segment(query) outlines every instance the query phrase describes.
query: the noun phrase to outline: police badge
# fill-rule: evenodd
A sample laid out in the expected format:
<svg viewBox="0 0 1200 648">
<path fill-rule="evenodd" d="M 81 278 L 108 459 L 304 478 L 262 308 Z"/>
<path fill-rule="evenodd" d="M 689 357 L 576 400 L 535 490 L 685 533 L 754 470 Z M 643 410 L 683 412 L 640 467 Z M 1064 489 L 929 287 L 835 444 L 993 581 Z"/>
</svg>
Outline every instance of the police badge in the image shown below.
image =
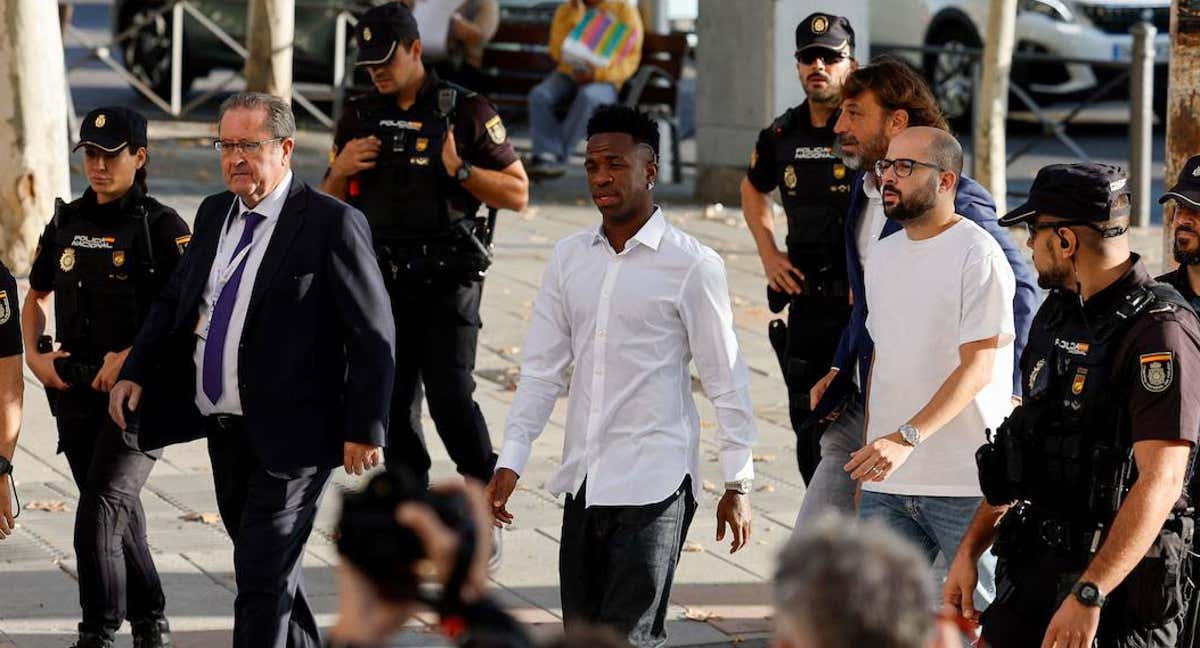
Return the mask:
<svg viewBox="0 0 1200 648">
<path fill-rule="evenodd" d="M 11 317 L 12 311 L 10 302 L 6 291 L 0 291 L 0 325 L 7 323 Z"/>
<path fill-rule="evenodd" d="M 124 265 L 126 259 L 124 251 L 114 251 L 112 256 L 113 262 L 114 267 L 120 267 Z"/>
<path fill-rule="evenodd" d="M 75 250 L 69 247 L 64 249 L 60 257 L 60 269 L 65 272 L 69 272 L 75 267 Z"/>
<path fill-rule="evenodd" d="M 792 165 L 788 165 L 784 171 L 784 184 L 788 190 L 795 189 L 797 184 L 797 178 L 794 167 Z"/>
<path fill-rule="evenodd" d="M 507 136 L 506 129 L 499 115 L 495 115 L 484 125 L 492 142 L 498 145 L 503 143 Z"/>
<path fill-rule="evenodd" d="M 106 116 L 102 113 L 95 118 L 94 123 L 95 128 L 103 128 L 106 124 Z"/>
<path fill-rule="evenodd" d="M 824 16 L 818 15 L 811 21 L 810 29 L 813 34 L 821 34 L 826 32 L 829 27 L 828 19 Z"/>
<path fill-rule="evenodd" d="M 1144 354 L 1139 356 L 1141 382 L 1144 389 L 1153 393 L 1161 393 L 1171 386 L 1173 379 L 1173 352 L 1159 352 L 1161 353 Z"/>
<path fill-rule="evenodd" d="M 842 164 L 835 164 L 833 168 L 833 175 L 835 179 L 840 180 L 844 179 L 847 172 L 846 167 Z"/>
</svg>

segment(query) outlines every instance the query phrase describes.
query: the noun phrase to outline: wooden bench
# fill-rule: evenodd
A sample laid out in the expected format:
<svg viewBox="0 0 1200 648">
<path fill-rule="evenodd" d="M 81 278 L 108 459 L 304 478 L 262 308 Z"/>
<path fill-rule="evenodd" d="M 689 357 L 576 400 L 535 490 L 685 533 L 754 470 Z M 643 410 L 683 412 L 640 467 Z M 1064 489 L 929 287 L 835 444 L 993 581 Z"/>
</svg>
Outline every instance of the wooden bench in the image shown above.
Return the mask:
<svg viewBox="0 0 1200 648">
<path fill-rule="evenodd" d="M 549 23 L 505 20 L 484 50 L 482 69 L 490 84 L 487 94 L 500 110 L 509 113 L 527 111 L 529 91 L 558 66 L 549 55 Z M 689 47 L 686 33 L 675 32 L 668 34 L 645 34 L 643 41 L 640 65 L 636 73 L 622 88 L 620 101 L 625 105 L 638 108 L 667 121 L 670 129 L 672 177 L 676 182 L 681 179 L 681 167 L 676 109 L 679 93 L 679 85 Z"/>
</svg>

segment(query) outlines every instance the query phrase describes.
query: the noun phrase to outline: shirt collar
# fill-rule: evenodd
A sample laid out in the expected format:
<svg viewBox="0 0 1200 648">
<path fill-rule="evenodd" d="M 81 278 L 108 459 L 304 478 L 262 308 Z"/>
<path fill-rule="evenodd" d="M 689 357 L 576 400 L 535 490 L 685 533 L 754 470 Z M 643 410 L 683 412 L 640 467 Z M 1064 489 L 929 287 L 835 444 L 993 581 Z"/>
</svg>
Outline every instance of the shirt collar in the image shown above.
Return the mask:
<svg viewBox="0 0 1200 648">
<path fill-rule="evenodd" d="M 276 220 L 280 216 L 290 189 L 293 176 L 293 171 L 289 170 L 272 193 L 268 195 L 253 209 L 248 208 L 239 197 L 237 204 L 239 210 L 238 217 L 250 210 L 260 215 L 268 222 Z"/>
<path fill-rule="evenodd" d="M 881 192 L 873 173 L 868 171 L 863 176 L 863 182 L 862 189 L 864 194 L 870 199 L 877 200 L 881 200 Z"/>
<path fill-rule="evenodd" d="M 1120 301 L 1134 288 L 1152 283 L 1153 279 L 1136 253 L 1131 253 L 1130 259 L 1132 263 L 1131 267 L 1116 281 L 1093 295 L 1085 301 L 1085 310 L 1089 316 L 1109 312 L 1115 309 Z"/>
<path fill-rule="evenodd" d="M 660 207 L 656 205 L 649 219 L 630 240 L 646 246 L 657 252 L 667 228 L 667 223 Z M 596 227 L 592 239 L 592 245 L 607 242 L 603 230 L 603 223 Z"/>
</svg>

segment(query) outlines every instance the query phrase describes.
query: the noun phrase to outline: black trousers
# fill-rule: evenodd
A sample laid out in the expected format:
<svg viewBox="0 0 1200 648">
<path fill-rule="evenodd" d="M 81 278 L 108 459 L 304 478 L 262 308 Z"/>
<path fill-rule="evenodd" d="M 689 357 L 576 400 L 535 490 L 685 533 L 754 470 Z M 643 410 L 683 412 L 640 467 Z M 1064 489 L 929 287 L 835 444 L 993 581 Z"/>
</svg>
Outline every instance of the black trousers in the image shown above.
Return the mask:
<svg viewBox="0 0 1200 648">
<path fill-rule="evenodd" d="M 565 623 L 568 629 L 576 625 L 608 625 L 624 635 L 635 648 L 655 648 L 665 645 L 667 638 L 665 624 L 674 572 L 696 508 L 689 476 L 673 493 L 661 502 L 640 506 L 586 506 L 586 481 L 577 496 L 567 496 L 562 527 L 560 550 L 560 589 Z"/>
<path fill-rule="evenodd" d="M 317 648 L 321 643 L 317 622 L 306 598 L 303 584 L 301 559 L 314 523 L 317 508 L 330 477 L 329 469 L 313 469 L 300 476 L 281 475 L 265 469 L 251 447 L 240 419 L 224 424 L 211 417 L 208 422 L 208 444 L 219 511 L 225 528 L 234 542 L 234 565 L 236 586 L 233 646 L 237 648 Z"/>
<path fill-rule="evenodd" d="M 829 371 L 843 330 L 849 320 L 850 308 L 846 298 L 809 298 L 801 297 L 794 300 L 789 308 L 788 319 L 785 378 L 789 395 L 789 412 L 793 430 L 797 437 L 797 460 L 804 473 L 808 465 L 814 465 L 820 455 L 819 438 L 811 438 L 804 425 L 812 410 L 809 400 L 809 393 L 813 385 Z"/>
<path fill-rule="evenodd" d="M 80 494 L 74 530 L 74 546 L 78 564 L 80 604 L 83 616 L 78 631 L 99 635 L 111 640 L 126 618 L 132 623 L 150 623 L 164 618 L 165 600 L 161 582 L 148 546 L 145 514 L 140 499 L 140 493 L 156 461 L 155 457 L 132 448 L 108 415 L 106 394 L 82 387 L 60 394 L 56 420 L 60 436 L 60 450 L 64 452 Z"/>
<path fill-rule="evenodd" d="M 389 466 L 403 466 L 427 483 L 431 464 L 421 425 L 421 385 L 438 433 L 459 473 L 487 482 L 496 461 L 486 423 L 473 397 L 475 386 L 473 375 L 480 322 L 479 315 L 481 284 L 477 282 L 468 287 L 432 289 L 415 289 L 403 284 L 389 284 L 397 339 L 396 371 L 385 460 Z"/>
<path fill-rule="evenodd" d="M 1017 560 L 1001 558 L 997 566 L 997 597 L 981 616 L 983 640 L 992 648 L 1023 648 L 1040 645 L 1052 618 L 1081 573 L 1064 571 L 1042 551 Z M 1099 648 L 1175 648 L 1180 634 L 1183 595 L 1168 590 L 1169 585 L 1164 578 L 1167 572 L 1151 558 L 1146 558 L 1109 597 L 1102 611 L 1095 645 Z"/>
</svg>

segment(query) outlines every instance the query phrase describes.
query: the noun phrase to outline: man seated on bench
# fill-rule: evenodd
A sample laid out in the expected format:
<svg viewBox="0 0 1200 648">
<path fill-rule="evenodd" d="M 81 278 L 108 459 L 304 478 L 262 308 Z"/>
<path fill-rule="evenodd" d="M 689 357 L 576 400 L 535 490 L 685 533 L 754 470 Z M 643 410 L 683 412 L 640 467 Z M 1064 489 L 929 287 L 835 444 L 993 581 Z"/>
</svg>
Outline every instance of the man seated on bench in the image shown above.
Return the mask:
<svg viewBox="0 0 1200 648">
<path fill-rule="evenodd" d="M 636 7 L 627 0 L 567 0 L 555 11 L 549 41 L 550 56 L 558 63 L 557 69 L 529 92 L 529 112 L 534 154 L 526 165 L 529 176 L 535 179 L 560 177 L 565 171 L 563 164 L 584 136 L 587 122 L 597 107 L 617 103 L 619 87 L 635 73 L 640 63 L 643 34 L 641 19 Z M 570 105 L 563 120 L 558 117 L 556 110 L 569 100 Z"/>
</svg>

